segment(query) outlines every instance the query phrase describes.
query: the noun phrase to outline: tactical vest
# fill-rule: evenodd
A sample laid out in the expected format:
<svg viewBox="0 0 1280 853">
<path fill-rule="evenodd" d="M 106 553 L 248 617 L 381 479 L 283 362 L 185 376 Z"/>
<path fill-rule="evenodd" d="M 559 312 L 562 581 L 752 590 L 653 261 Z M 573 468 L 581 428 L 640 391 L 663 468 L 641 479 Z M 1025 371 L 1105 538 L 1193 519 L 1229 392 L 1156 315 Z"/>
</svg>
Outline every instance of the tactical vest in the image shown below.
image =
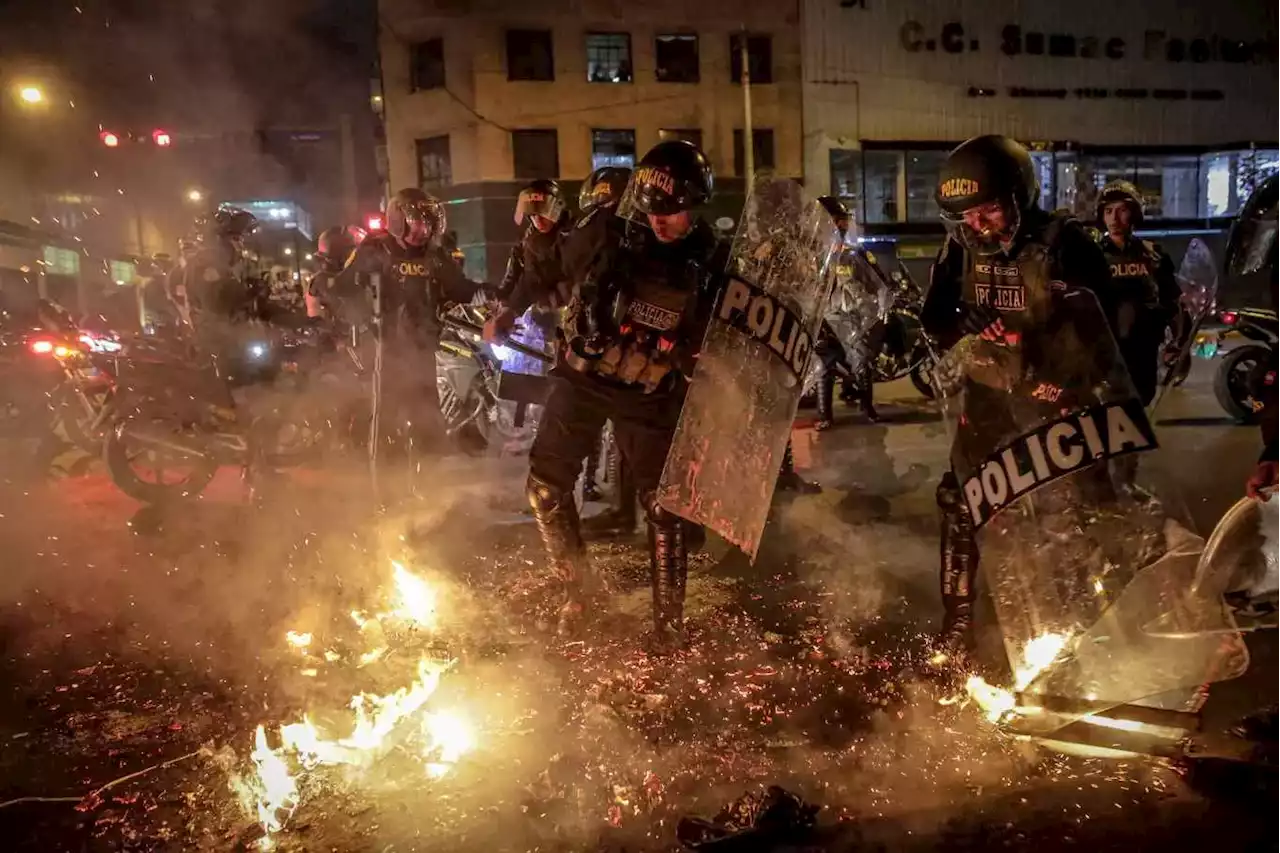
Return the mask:
<svg viewBox="0 0 1280 853">
<path fill-rule="evenodd" d="M 1042 326 L 1051 311 L 1053 289 L 1050 284 L 1057 278 L 1056 260 L 1053 255 L 1058 234 L 1069 219 L 1055 216 L 1038 234 L 1020 238 L 1011 255 L 1003 251 L 990 255 L 980 255 L 966 250 L 962 298 L 969 304 L 994 307 L 1003 314 L 1007 325 L 1014 329 Z"/>
<path fill-rule="evenodd" d="M 1159 309 L 1159 289 L 1155 275 L 1159 262 L 1159 255 L 1154 245 L 1148 242 L 1131 239 L 1127 241 L 1124 247 L 1118 247 L 1104 234 L 1101 245 L 1110 267 L 1113 298 L 1116 304 L 1116 328 L 1118 339 L 1125 340 L 1132 337 L 1143 324 L 1143 320 Z"/>
<path fill-rule="evenodd" d="M 571 346 L 566 353 L 566 363 L 575 370 L 595 374 L 620 383 L 641 386 L 646 394 L 658 389 L 677 365 L 678 348 L 688 345 L 688 321 L 695 309 L 702 271 L 695 263 L 668 266 L 640 259 L 637 270 L 632 273 L 624 293 L 619 293 L 613 303 L 617 333 L 605 342 L 597 357 L 585 358 Z M 570 312 L 587 310 L 586 306 L 574 304 Z M 639 258 L 637 254 L 627 253 L 631 261 Z"/>
</svg>

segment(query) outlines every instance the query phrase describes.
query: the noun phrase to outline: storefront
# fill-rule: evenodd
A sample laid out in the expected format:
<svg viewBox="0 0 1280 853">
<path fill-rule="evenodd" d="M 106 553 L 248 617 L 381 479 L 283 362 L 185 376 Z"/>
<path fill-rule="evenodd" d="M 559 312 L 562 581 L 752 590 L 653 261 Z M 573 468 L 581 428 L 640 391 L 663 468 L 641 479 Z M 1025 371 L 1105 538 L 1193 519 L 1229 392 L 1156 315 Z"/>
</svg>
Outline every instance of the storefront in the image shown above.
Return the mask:
<svg viewBox="0 0 1280 853">
<path fill-rule="evenodd" d="M 1002 0 L 946 8 L 926 0 L 803 0 L 805 175 L 811 189 L 845 197 L 871 236 L 925 235 L 938 229 L 932 187 L 947 150 L 969 136 L 1000 131 L 1032 147 L 1044 206 L 1088 212 L 1102 184 L 1121 177 L 1134 182 L 1145 192 L 1152 227 L 1220 228 L 1261 178 L 1277 170 L 1276 8 L 1273 4 L 1194 1 L 1173 6 L 1082 0 L 1073 3 Z"/>
</svg>

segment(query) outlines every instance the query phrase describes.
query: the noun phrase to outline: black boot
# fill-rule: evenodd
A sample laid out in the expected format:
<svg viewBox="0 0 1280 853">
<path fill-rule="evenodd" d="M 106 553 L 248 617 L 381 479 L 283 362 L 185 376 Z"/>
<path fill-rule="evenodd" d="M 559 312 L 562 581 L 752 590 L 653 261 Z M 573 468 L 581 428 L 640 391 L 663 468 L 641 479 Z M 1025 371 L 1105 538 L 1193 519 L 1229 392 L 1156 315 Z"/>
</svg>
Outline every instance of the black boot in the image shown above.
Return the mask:
<svg viewBox="0 0 1280 853">
<path fill-rule="evenodd" d="M 972 652 L 975 646 L 973 608 L 979 555 L 971 521 L 965 510 L 955 475 L 949 472 L 938 487 L 937 500 L 942 513 L 942 525 L 940 543 L 940 582 L 942 602 L 944 607 L 944 620 L 939 642 L 943 649 L 966 654 Z"/>
<path fill-rule="evenodd" d="M 591 574 L 584 543 L 580 534 L 578 513 L 572 495 L 559 493 L 551 487 L 531 475 L 529 479 L 528 491 L 536 522 L 552 571 L 563 584 L 565 595 L 556 617 L 558 633 L 562 636 L 571 636 L 580 625 L 590 598 L 597 591 L 590 586 Z"/>
<path fill-rule="evenodd" d="M 654 637 L 657 650 L 669 650 L 683 645 L 685 639 L 683 617 L 688 567 L 684 522 L 659 510 L 660 522 L 649 522 L 650 552 L 651 562 L 650 573 L 653 602 Z"/>
<path fill-rule="evenodd" d="M 863 413 L 867 420 L 874 423 L 879 421 L 878 414 L 874 406 L 873 397 L 874 383 L 870 375 L 864 375 L 860 381 L 858 391 L 858 397 Z"/>
<path fill-rule="evenodd" d="M 833 404 L 833 396 L 835 381 L 834 373 L 828 369 L 819 379 L 817 390 L 817 420 L 815 424 L 815 430 L 826 430 L 833 426 L 834 421 Z"/>
<path fill-rule="evenodd" d="M 615 461 L 611 459 L 610 478 L 614 484 L 617 500 L 617 505 L 599 514 L 589 517 L 582 522 L 583 533 L 589 538 L 611 536 L 624 536 L 634 533 L 638 519 L 637 504 L 637 495 L 634 482 L 623 461 L 619 458 Z"/>
<path fill-rule="evenodd" d="M 593 442 L 591 448 L 586 457 L 582 476 L 583 488 L 583 502 L 598 502 L 604 498 L 598 487 L 596 479 L 600 461 L 600 455 L 603 436 Z"/>
<path fill-rule="evenodd" d="M 776 486 L 778 490 L 810 494 L 822 492 L 821 485 L 805 480 L 799 476 L 794 467 L 792 444 L 788 441 L 785 450 Z"/>
</svg>

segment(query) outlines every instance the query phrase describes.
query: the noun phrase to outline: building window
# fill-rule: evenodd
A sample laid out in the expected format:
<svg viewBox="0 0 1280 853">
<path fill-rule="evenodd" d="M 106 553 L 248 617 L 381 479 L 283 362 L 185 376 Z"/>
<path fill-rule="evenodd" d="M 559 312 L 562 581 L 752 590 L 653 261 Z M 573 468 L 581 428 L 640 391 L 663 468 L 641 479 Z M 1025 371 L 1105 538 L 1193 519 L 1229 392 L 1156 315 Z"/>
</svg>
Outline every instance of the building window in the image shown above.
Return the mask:
<svg viewBox="0 0 1280 853">
<path fill-rule="evenodd" d="M 629 33 L 589 33 L 586 37 L 587 67 L 587 81 L 595 83 L 632 83 L 632 66 L 630 52 L 631 43 Z"/>
<path fill-rule="evenodd" d="M 891 223 L 901 221 L 898 187 L 902 169 L 903 152 L 897 151 L 881 151 L 871 150 L 862 152 L 864 199 L 864 221 L 868 223 Z"/>
<path fill-rule="evenodd" d="M 1087 166 L 1080 163 L 1076 154 L 1072 152 L 1058 152 L 1055 157 L 1055 172 L 1056 208 L 1068 211 L 1083 221 L 1092 221 L 1094 211 L 1090 210 L 1095 192 Z"/>
<path fill-rule="evenodd" d="M 753 129 L 752 133 L 753 151 L 753 165 L 756 172 L 775 168 L 774 147 L 774 137 L 772 129 Z M 734 130 L 734 173 L 738 176 L 745 176 L 745 159 L 743 130 Z"/>
<path fill-rule="evenodd" d="M 559 176 L 557 131 L 548 129 L 512 131 L 513 170 L 515 179 L 553 179 Z"/>
<path fill-rule="evenodd" d="M 416 140 L 415 144 L 418 167 L 418 186 L 429 191 L 452 184 L 450 139 L 448 134 L 429 138 Z"/>
<path fill-rule="evenodd" d="M 830 194 L 844 200 L 854 214 L 857 221 L 864 221 L 864 215 L 861 209 L 861 151 L 850 149 L 838 149 L 834 148 L 829 151 Z"/>
<path fill-rule="evenodd" d="M 541 81 L 551 81 L 555 79 L 552 35 L 549 30 L 507 30 L 506 35 L 506 48 L 508 80 Z"/>
<path fill-rule="evenodd" d="M 772 52 L 771 35 L 747 35 L 748 69 L 751 84 L 763 84 L 772 83 Z M 730 62 L 731 82 L 740 83 L 742 71 L 741 60 L 741 34 L 730 35 Z"/>
<path fill-rule="evenodd" d="M 906 202 L 907 222 L 934 222 L 939 220 L 939 209 L 935 200 L 935 192 L 938 182 L 940 169 L 948 154 L 946 151 L 908 151 L 905 158 L 906 164 Z"/>
<path fill-rule="evenodd" d="M 1133 181 L 1143 196 L 1146 219 L 1196 218 L 1198 209 L 1197 203 L 1199 158 L 1193 155 L 1166 155 L 1162 156 L 1144 156 L 1135 158 Z"/>
<path fill-rule="evenodd" d="M 440 88 L 446 85 L 443 39 L 435 38 L 410 46 L 411 82 L 412 92 Z"/>
<path fill-rule="evenodd" d="M 617 167 L 634 168 L 636 147 L 634 130 L 592 130 L 592 170 L 607 167 Z"/>
<path fill-rule="evenodd" d="M 702 148 L 702 131 L 699 129 L 659 129 L 659 141 L 680 140 L 684 140 L 692 143 L 700 149 Z"/>
<path fill-rule="evenodd" d="M 684 83 L 699 83 L 699 51 L 697 34 L 663 34 L 655 37 L 655 74 L 658 82 Z"/>
<path fill-rule="evenodd" d="M 1039 206 L 1045 210 L 1053 210 L 1055 206 L 1055 156 L 1053 151 L 1031 151 L 1030 153 L 1039 188 Z"/>
</svg>

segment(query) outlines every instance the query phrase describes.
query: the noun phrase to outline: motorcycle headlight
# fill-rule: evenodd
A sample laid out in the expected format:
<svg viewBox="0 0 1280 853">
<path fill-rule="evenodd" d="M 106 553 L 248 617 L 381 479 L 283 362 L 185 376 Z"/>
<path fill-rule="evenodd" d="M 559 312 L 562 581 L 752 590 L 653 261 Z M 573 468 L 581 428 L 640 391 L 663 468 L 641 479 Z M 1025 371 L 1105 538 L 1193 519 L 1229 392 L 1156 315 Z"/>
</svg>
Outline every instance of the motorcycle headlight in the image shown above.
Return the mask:
<svg viewBox="0 0 1280 853">
<path fill-rule="evenodd" d="M 253 342 L 247 347 L 248 354 L 251 359 L 257 360 L 261 360 L 266 358 L 269 352 L 269 347 L 266 343 L 260 342 Z"/>
</svg>

